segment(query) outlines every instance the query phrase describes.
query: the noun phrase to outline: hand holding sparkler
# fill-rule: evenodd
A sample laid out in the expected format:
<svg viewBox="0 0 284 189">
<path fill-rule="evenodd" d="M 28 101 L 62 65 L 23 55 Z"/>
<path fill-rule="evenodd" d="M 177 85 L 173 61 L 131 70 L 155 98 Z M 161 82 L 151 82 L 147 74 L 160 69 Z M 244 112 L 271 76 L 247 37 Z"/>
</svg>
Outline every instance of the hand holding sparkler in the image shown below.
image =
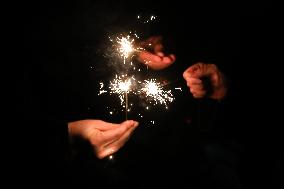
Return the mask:
<svg viewBox="0 0 284 189">
<path fill-rule="evenodd" d="M 83 138 L 90 142 L 94 149 L 96 156 L 101 159 L 114 153 L 118 151 L 127 141 L 131 135 L 138 125 L 138 122 L 131 120 L 125 121 L 120 124 L 109 123 L 101 120 L 82 120 L 68 123 L 69 136 L 78 136 Z"/>
<path fill-rule="evenodd" d="M 226 80 L 224 76 L 220 71 L 215 64 L 196 63 L 188 68 L 188 69 L 184 71 L 183 76 L 187 83 L 187 85 L 190 89 L 190 91 L 193 95 L 193 97 L 198 98 L 202 98 L 206 96 L 216 100 L 221 100 L 226 96 L 227 92 Z"/>
<path fill-rule="evenodd" d="M 145 49 L 147 49 L 145 51 L 141 51 L 138 55 L 138 60 L 151 68 L 155 70 L 160 70 L 166 68 L 175 62 L 176 58 L 174 54 L 171 54 L 165 55 L 164 48 L 162 41 L 162 37 L 160 36 L 155 36 L 151 37 L 147 40 L 141 43 L 141 46 Z"/>
</svg>

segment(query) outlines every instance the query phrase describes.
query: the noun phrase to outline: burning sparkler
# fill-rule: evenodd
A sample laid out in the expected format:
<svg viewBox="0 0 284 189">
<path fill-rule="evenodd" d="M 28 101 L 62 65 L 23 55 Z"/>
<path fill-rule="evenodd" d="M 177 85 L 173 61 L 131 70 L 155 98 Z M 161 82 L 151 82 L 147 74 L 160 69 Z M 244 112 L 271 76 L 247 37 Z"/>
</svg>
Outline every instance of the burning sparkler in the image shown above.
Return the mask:
<svg viewBox="0 0 284 189">
<path fill-rule="evenodd" d="M 130 77 L 126 76 L 128 75 L 117 76 L 117 74 L 114 80 L 110 82 L 109 90 L 110 88 L 110 94 L 116 93 L 117 95 L 118 93 L 121 103 L 122 106 L 125 107 L 125 111 L 126 119 L 127 121 L 127 112 L 129 111 L 128 104 L 128 93 L 133 92 L 134 92 L 133 87 L 135 80 L 134 76 Z"/>
<path fill-rule="evenodd" d="M 116 40 L 113 40 L 113 39 L 109 37 L 111 42 L 115 41 L 116 43 L 113 45 L 115 46 L 117 51 L 119 54 L 123 59 L 123 63 L 125 64 L 127 59 L 133 55 L 134 55 L 135 52 L 139 52 L 144 49 L 140 47 L 135 47 L 135 38 L 139 38 L 139 37 L 136 33 L 132 34 L 132 32 L 128 32 L 130 33 L 126 36 L 123 36 L 122 34 L 118 37 L 116 37 Z M 134 37 L 131 37 L 132 36 Z"/>
<path fill-rule="evenodd" d="M 143 83 L 143 86 L 139 93 L 143 93 L 147 95 L 145 96 L 148 97 L 150 101 L 150 104 L 153 100 L 154 104 L 154 105 L 161 104 L 161 105 L 165 105 L 166 108 L 168 108 L 168 103 L 172 102 L 174 99 L 171 90 L 163 90 L 163 87 L 161 83 L 157 82 L 156 81 L 155 79 L 151 79 L 149 80 L 145 80 L 145 83 Z"/>
<path fill-rule="evenodd" d="M 125 63 L 125 61 L 134 50 L 133 44 L 134 40 L 135 39 L 130 39 L 130 38 L 129 34 L 127 37 L 120 37 L 122 38 L 117 37 L 117 43 L 120 44 L 119 48 L 118 49 L 118 53 L 119 51 L 124 60 L 124 65 Z"/>
</svg>

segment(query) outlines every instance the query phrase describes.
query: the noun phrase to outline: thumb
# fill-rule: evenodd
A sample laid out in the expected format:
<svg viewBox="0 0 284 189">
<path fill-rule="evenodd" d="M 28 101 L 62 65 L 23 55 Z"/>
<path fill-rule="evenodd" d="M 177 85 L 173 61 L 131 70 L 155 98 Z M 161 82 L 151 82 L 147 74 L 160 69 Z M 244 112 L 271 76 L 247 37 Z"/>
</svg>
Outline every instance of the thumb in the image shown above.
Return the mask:
<svg viewBox="0 0 284 189">
<path fill-rule="evenodd" d="M 211 77 L 211 76 L 216 74 L 218 71 L 217 66 L 214 64 L 204 64 L 202 70 L 201 69 L 202 75 L 203 76 Z"/>
<path fill-rule="evenodd" d="M 128 128 L 128 129 L 133 127 L 137 127 L 139 123 L 137 121 L 131 120 L 127 120 L 123 122 L 122 121 L 121 126 L 124 126 Z"/>
<path fill-rule="evenodd" d="M 203 63 L 197 63 L 191 66 L 187 69 L 184 71 L 183 76 L 185 80 L 186 80 L 193 77 L 196 78 L 200 78 L 202 76 L 202 72 L 201 71 L 204 65 Z"/>
<path fill-rule="evenodd" d="M 105 138 L 111 140 L 109 141 L 114 141 L 121 137 L 123 134 L 131 128 L 138 125 L 138 123 L 132 120 L 127 120 L 122 123 L 117 127 L 113 129 L 109 130 L 105 132 Z"/>
<path fill-rule="evenodd" d="M 217 69 L 216 65 L 214 64 L 197 63 L 191 66 L 185 71 L 184 76 L 185 77 L 189 78 L 190 77 L 198 78 L 205 77 L 210 77 L 214 74 L 216 73 Z"/>
</svg>

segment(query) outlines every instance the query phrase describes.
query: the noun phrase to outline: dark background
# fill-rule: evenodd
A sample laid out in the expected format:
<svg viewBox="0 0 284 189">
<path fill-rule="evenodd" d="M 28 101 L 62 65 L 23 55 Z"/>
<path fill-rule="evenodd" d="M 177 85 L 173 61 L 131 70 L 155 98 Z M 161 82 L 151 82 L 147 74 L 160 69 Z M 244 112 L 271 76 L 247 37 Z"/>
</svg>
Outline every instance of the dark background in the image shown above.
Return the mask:
<svg viewBox="0 0 284 189">
<path fill-rule="evenodd" d="M 273 5 L 262 3 L 253 4 L 241 3 L 222 3 L 158 2 L 125 2 L 121 1 L 107 2 L 81 1 L 77 3 L 66 2 L 58 3 L 49 2 L 36 4 L 25 4 L 19 14 L 23 31 L 23 60 L 20 65 L 21 69 L 16 86 L 21 93 L 16 97 L 18 118 L 25 121 L 23 125 L 28 125 L 25 134 L 28 147 L 26 153 L 30 163 L 24 171 L 34 165 L 38 168 L 34 172 L 43 173 L 38 175 L 45 183 L 53 175 L 59 182 L 64 181 L 64 169 L 62 162 L 71 162 L 69 173 L 75 185 L 86 186 L 123 186 L 131 188 L 167 187 L 182 188 L 190 187 L 233 188 L 249 188 L 262 186 L 276 189 L 280 183 L 280 136 L 278 118 L 275 105 L 280 105 L 278 78 L 275 43 L 279 40 L 278 13 Z M 162 35 L 169 46 L 168 52 L 176 52 L 177 62 L 168 69 L 159 72 L 144 70 L 144 73 L 173 81 L 173 86 L 182 86 L 183 92 L 176 94 L 176 99 L 170 106 L 169 111 L 159 107 L 145 114 L 144 119 L 139 119 L 135 113 L 129 115 L 131 119 L 140 120 L 140 125 L 126 145 L 114 156 L 114 160 L 99 160 L 94 157 L 87 145 L 80 141 L 74 146 L 72 159 L 64 152 L 69 153 L 66 125 L 67 121 L 90 118 L 114 122 L 120 122 L 124 120 L 123 116 L 118 115 L 110 117 L 105 107 L 114 104 L 114 96 L 106 97 L 97 96 L 99 86 L 97 81 L 112 78 L 116 71 L 107 57 L 103 56 L 108 47 L 107 38 L 109 34 L 124 32 L 135 28 L 143 40 L 152 35 Z M 184 69 L 197 62 L 215 63 L 224 73 L 229 80 L 229 95 L 223 102 L 218 103 L 208 99 L 194 101 L 181 79 Z M 158 16 L 157 20 L 149 24 L 137 23 L 136 14 L 149 15 L 154 14 Z M 149 120 L 155 118 L 156 125 L 149 125 Z M 25 164 L 25 159 L 19 162 Z"/>
</svg>

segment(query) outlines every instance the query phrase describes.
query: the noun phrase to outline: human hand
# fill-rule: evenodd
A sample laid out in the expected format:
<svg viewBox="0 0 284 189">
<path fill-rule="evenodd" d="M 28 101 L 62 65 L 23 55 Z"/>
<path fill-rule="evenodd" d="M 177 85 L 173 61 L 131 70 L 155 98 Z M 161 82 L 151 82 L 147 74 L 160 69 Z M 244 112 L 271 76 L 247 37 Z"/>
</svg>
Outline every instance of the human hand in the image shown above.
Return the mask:
<svg viewBox="0 0 284 189">
<path fill-rule="evenodd" d="M 187 85 L 190 89 L 190 91 L 193 95 L 193 97 L 198 98 L 202 98 L 206 96 L 216 100 L 221 100 L 225 97 L 227 92 L 227 88 L 224 75 L 222 74 L 215 64 L 196 63 L 184 71 L 183 76 L 187 83 Z M 208 83 L 205 82 L 208 81 Z"/>
<path fill-rule="evenodd" d="M 119 124 L 110 123 L 100 120 L 78 120 L 80 121 L 69 122 L 68 125 L 69 135 L 74 136 L 78 136 L 83 138 L 90 142 L 94 149 L 96 156 L 101 159 L 118 151 L 127 141 L 135 129 L 138 125 L 138 122 L 132 120 L 128 120 L 123 122 Z"/>
<path fill-rule="evenodd" d="M 141 46 L 146 49 L 146 50 L 139 53 L 138 56 L 138 60 L 151 68 L 155 70 L 160 70 L 166 68 L 175 62 L 176 58 L 174 54 L 165 55 L 163 51 L 164 49 L 164 47 L 162 41 L 162 37 L 160 36 L 154 36 L 141 43 Z"/>
</svg>

